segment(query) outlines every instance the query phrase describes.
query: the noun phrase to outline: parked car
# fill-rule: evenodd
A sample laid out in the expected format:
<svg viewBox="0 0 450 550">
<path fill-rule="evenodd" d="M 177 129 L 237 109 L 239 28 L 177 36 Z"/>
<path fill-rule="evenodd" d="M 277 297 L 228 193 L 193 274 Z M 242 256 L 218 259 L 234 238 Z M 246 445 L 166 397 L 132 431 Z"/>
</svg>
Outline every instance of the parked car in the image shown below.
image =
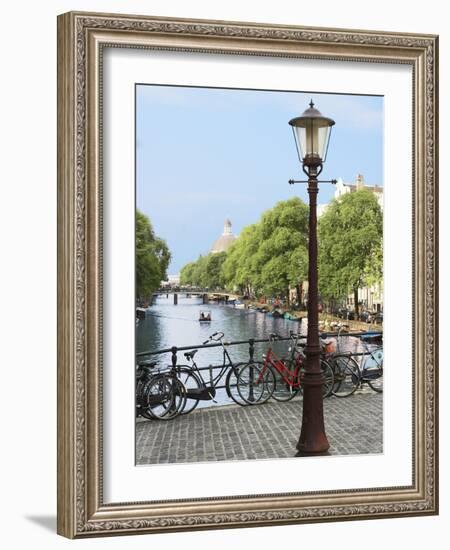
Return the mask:
<svg viewBox="0 0 450 550">
<path fill-rule="evenodd" d="M 348 320 L 354 320 L 355 318 L 355 312 L 352 310 L 348 309 L 344 307 L 339 308 L 337 315 L 340 318 Z"/>
<path fill-rule="evenodd" d="M 374 323 L 379 324 L 381 325 L 383 322 L 383 312 L 379 312 L 374 316 L 373 321 Z"/>
<path fill-rule="evenodd" d="M 364 322 L 368 323 L 372 322 L 373 317 L 373 313 L 372 313 L 367 310 L 362 310 L 359 315 L 359 319 Z"/>
</svg>

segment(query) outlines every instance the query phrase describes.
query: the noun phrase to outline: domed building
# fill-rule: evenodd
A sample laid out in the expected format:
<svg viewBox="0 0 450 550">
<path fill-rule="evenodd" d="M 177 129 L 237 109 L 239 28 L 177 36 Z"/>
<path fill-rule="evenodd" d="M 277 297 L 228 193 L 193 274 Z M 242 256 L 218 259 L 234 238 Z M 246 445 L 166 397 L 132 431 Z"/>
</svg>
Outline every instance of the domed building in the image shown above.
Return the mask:
<svg viewBox="0 0 450 550">
<path fill-rule="evenodd" d="M 223 233 L 214 243 L 211 249 L 211 253 L 218 253 L 226 251 L 230 246 L 236 239 L 237 237 L 232 233 L 231 224 L 230 220 L 226 219 L 224 225 Z"/>
</svg>

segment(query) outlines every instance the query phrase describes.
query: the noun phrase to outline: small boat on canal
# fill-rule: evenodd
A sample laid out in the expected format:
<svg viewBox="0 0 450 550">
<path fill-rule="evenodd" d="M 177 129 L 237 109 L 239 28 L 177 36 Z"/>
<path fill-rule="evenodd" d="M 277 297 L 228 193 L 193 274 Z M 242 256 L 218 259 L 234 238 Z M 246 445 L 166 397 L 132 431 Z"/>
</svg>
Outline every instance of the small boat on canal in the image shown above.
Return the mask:
<svg viewBox="0 0 450 550">
<path fill-rule="evenodd" d="M 211 318 L 211 313 L 208 309 L 208 311 L 200 311 L 199 315 L 199 319 L 198 319 L 200 323 L 210 323 L 212 319 Z"/>
</svg>

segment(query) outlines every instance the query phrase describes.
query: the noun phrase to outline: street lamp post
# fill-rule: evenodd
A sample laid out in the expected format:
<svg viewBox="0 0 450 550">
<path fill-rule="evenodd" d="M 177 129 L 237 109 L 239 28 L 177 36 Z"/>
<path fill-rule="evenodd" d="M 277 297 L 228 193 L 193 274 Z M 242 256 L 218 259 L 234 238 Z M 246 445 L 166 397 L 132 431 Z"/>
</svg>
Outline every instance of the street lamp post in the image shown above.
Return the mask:
<svg viewBox="0 0 450 550">
<path fill-rule="evenodd" d="M 317 210 L 318 178 L 322 170 L 326 157 L 331 129 L 335 122 L 331 119 L 323 116 L 315 107 L 312 99 L 309 108 L 300 116 L 288 121 L 292 128 L 299 158 L 303 170 L 307 177 L 308 190 L 309 200 L 309 241 L 308 256 L 309 260 L 308 275 L 308 318 L 307 343 L 305 348 L 306 362 L 303 383 L 303 413 L 300 437 L 297 446 L 297 456 L 309 456 L 326 454 L 329 448 L 324 426 L 322 389 L 324 378 L 320 365 L 320 348 L 318 316 L 317 219 Z M 295 180 L 289 180 L 289 184 L 300 183 Z M 335 183 L 334 179 L 329 183 Z"/>
</svg>

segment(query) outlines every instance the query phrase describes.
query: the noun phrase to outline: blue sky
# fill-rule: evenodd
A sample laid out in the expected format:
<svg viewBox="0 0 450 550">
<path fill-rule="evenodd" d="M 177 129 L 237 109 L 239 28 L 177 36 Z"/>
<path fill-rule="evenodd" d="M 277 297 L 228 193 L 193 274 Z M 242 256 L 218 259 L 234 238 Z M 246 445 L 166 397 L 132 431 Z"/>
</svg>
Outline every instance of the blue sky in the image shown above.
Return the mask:
<svg viewBox="0 0 450 550">
<path fill-rule="evenodd" d="M 166 240 L 172 253 L 169 274 L 175 274 L 187 263 L 208 252 L 214 240 L 221 234 L 225 218 L 231 219 L 234 234 L 239 234 L 243 227 L 258 220 L 262 212 L 274 206 L 276 202 L 298 196 L 308 203 L 306 185 L 289 186 L 288 179 L 304 179 L 288 120 L 303 113 L 312 97 L 316 107 L 324 114 L 337 122 L 332 130 L 327 159 L 320 179 L 342 178 L 347 182 L 354 182 L 357 174 L 362 172 L 368 185 L 383 185 L 383 97 L 293 92 L 136 85 L 136 204 L 139 209 L 149 216 L 157 234 Z M 318 203 L 327 203 L 332 197 L 335 189 L 329 184 L 321 184 Z"/>
</svg>

